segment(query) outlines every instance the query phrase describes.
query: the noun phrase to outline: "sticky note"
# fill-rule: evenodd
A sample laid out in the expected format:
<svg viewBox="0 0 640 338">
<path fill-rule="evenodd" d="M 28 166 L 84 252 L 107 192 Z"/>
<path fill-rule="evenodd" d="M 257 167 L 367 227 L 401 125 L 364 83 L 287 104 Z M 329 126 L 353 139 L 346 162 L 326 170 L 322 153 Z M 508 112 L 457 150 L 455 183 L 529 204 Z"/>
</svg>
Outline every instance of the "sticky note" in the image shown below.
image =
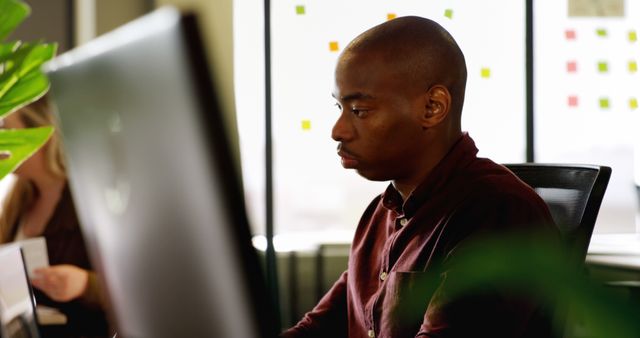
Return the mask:
<svg viewBox="0 0 640 338">
<path fill-rule="evenodd" d="M 607 62 L 601 61 L 602 62 L 598 62 L 598 71 L 602 73 L 608 72 L 608 66 Z"/>
<path fill-rule="evenodd" d="M 296 14 L 299 15 L 304 15 L 305 13 L 305 6 L 301 5 L 297 5 L 299 6 L 296 6 Z"/>
<path fill-rule="evenodd" d="M 608 109 L 610 107 L 610 103 L 608 98 L 600 98 L 599 100 L 599 104 L 601 109 Z"/>
<path fill-rule="evenodd" d="M 632 110 L 634 110 L 638 108 L 638 102 L 637 98 L 631 98 L 629 101 L 629 105 Z"/>
<path fill-rule="evenodd" d="M 301 125 L 303 130 L 307 131 L 311 129 L 311 121 L 309 120 L 302 120 L 302 121 Z"/>
<path fill-rule="evenodd" d="M 481 77 L 484 78 L 490 78 L 491 73 L 490 68 L 482 68 L 481 71 Z"/>
<path fill-rule="evenodd" d="M 333 41 L 329 42 L 329 50 L 333 52 L 338 51 L 339 48 L 338 43 L 337 41 Z"/>
<path fill-rule="evenodd" d="M 565 31 L 565 38 L 568 40 L 575 40 L 576 38 L 576 34 L 575 30 L 571 29 L 569 29 Z"/>
<path fill-rule="evenodd" d="M 628 65 L 628 69 L 630 73 L 634 73 L 637 72 L 638 68 L 637 63 L 636 61 L 629 61 Z"/>
<path fill-rule="evenodd" d="M 452 19 L 453 15 L 453 10 L 451 9 L 445 9 L 444 16 L 450 19 Z"/>
<path fill-rule="evenodd" d="M 571 61 L 567 62 L 567 71 L 570 73 L 575 73 L 577 70 L 577 62 L 575 61 Z"/>
<path fill-rule="evenodd" d="M 571 107 L 577 107 L 578 105 L 578 97 L 574 95 L 568 97 L 568 105 Z"/>
<path fill-rule="evenodd" d="M 629 41 L 632 42 L 636 42 L 637 40 L 637 32 L 635 31 L 629 31 L 628 36 Z"/>
<path fill-rule="evenodd" d="M 603 28 L 600 28 L 596 29 L 596 34 L 601 37 L 606 37 L 607 35 L 607 30 Z"/>
<path fill-rule="evenodd" d="M 387 16 L 387 20 L 392 20 L 396 18 L 398 16 L 394 13 L 388 13 Z"/>
</svg>

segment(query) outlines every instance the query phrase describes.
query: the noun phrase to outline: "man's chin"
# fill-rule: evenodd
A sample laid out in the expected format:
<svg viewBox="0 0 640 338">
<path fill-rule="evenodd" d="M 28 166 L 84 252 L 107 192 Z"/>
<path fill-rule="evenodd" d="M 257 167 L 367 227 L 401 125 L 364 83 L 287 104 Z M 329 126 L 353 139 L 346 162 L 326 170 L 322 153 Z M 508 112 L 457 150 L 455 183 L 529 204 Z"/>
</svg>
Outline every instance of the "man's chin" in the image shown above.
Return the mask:
<svg viewBox="0 0 640 338">
<path fill-rule="evenodd" d="M 359 168 L 355 168 L 355 171 L 362 177 L 368 180 L 373 181 L 388 181 L 391 179 L 384 175 L 363 169 Z"/>
</svg>

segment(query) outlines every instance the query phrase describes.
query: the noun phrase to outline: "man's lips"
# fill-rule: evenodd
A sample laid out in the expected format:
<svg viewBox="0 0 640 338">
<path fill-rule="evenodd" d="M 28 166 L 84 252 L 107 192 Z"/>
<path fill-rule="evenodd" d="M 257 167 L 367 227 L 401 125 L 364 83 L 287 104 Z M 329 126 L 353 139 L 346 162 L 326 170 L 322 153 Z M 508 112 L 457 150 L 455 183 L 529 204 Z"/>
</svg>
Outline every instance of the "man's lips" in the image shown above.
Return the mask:
<svg viewBox="0 0 640 338">
<path fill-rule="evenodd" d="M 347 151 L 341 148 L 343 147 L 339 146 L 338 145 L 338 150 L 337 152 L 341 159 L 341 163 L 344 168 L 354 168 L 358 165 L 358 160 L 352 155 Z"/>
</svg>

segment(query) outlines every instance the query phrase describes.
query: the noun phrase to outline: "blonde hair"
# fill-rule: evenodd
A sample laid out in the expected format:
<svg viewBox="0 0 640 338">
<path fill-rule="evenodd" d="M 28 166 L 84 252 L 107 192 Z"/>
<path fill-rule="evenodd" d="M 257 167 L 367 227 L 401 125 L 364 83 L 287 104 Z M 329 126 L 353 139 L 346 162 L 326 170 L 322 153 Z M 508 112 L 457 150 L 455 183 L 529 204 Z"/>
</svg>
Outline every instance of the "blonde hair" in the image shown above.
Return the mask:
<svg viewBox="0 0 640 338">
<path fill-rule="evenodd" d="M 56 127 L 54 133 L 40 151 L 45 151 L 46 167 L 52 174 L 60 178 L 66 178 L 66 168 L 64 160 L 64 155 L 55 117 L 47 95 L 46 95 L 13 113 L 17 115 L 24 124 L 26 128 L 32 128 L 52 125 Z M 5 243 L 13 240 L 14 229 L 19 218 L 31 204 L 36 196 L 35 188 L 31 180 L 18 177 L 4 200 L 0 217 L 0 243 Z"/>
</svg>

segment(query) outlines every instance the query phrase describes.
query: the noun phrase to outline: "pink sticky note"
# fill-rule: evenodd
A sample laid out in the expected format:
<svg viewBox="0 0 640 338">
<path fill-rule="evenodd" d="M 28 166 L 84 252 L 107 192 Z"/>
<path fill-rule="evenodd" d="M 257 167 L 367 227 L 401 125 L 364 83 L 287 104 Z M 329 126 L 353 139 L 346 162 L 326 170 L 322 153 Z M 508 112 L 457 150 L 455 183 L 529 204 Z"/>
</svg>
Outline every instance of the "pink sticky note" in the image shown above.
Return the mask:
<svg viewBox="0 0 640 338">
<path fill-rule="evenodd" d="M 575 73 L 577 70 L 577 62 L 575 61 L 571 61 L 567 62 L 567 72 L 571 73 Z"/>
<path fill-rule="evenodd" d="M 572 95 L 568 97 L 568 105 L 571 107 L 577 107 L 578 105 L 578 97 L 574 95 Z"/>
<path fill-rule="evenodd" d="M 575 30 L 571 29 L 567 29 L 565 32 L 565 36 L 567 40 L 575 40 L 576 38 L 576 34 Z"/>
</svg>

